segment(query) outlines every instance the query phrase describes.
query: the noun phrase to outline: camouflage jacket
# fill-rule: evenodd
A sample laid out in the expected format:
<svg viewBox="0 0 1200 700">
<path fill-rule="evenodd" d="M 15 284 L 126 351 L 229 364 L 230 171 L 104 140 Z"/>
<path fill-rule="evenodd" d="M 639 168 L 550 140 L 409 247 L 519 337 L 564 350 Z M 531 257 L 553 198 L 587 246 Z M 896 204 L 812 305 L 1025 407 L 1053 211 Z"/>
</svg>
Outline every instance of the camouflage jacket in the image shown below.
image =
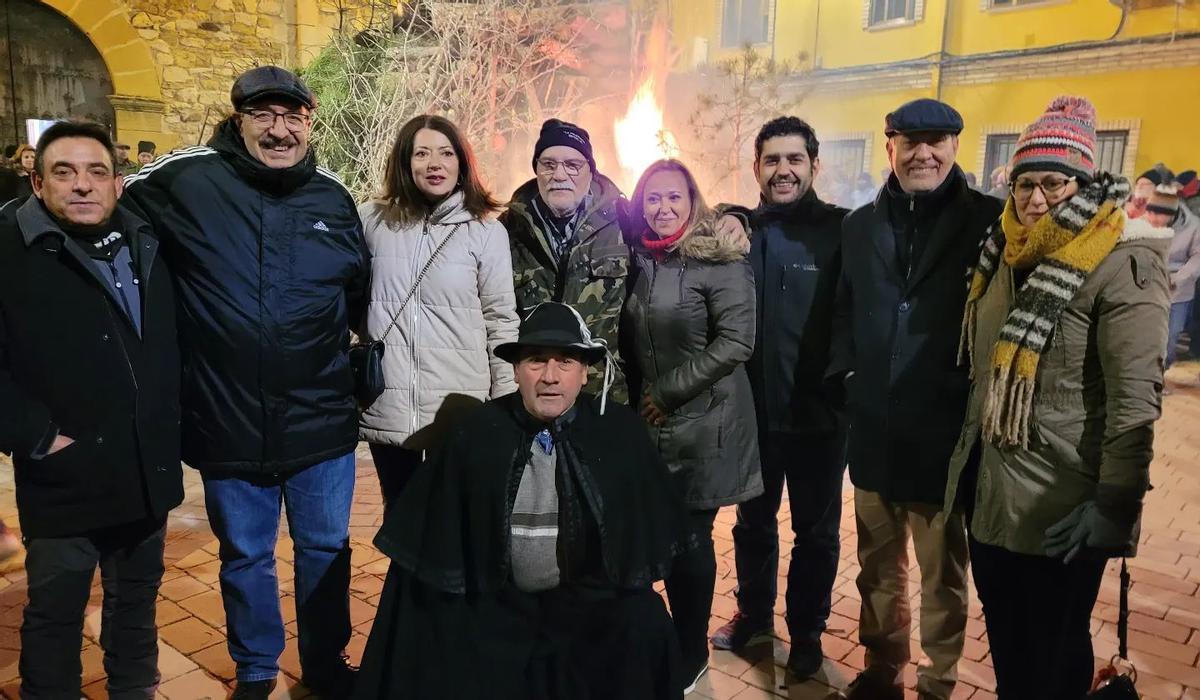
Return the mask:
<svg viewBox="0 0 1200 700">
<path fill-rule="evenodd" d="M 593 336 L 604 339 L 617 361 L 614 368 L 616 377 L 609 394 L 613 400 L 628 404 L 628 390 L 618 349 L 618 324 L 626 297 L 626 282 L 631 252 L 624 239 L 618 220 L 618 201 L 624 197 L 612 181 L 597 173 L 593 176 L 590 205 L 576 233 L 577 240 L 561 268 L 552 254 L 546 237 L 531 209 L 538 191 L 535 179 L 518 188 L 500 219 L 509 233 L 518 314 L 523 318 L 530 309 L 542 302 L 557 301 L 570 304 L 580 313 Z M 585 391 L 599 395 L 602 389 L 604 366 L 600 364 L 591 369 Z"/>
</svg>

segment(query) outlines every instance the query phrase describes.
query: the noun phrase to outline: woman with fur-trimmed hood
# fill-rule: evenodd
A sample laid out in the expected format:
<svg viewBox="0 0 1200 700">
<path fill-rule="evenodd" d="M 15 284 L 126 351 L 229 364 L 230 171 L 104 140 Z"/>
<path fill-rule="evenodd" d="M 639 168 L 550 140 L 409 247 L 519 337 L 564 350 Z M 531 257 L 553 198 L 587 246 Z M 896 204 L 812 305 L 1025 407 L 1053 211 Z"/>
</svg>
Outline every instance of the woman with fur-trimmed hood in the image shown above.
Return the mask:
<svg viewBox="0 0 1200 700">
<path fill-rule="evenodd" d="M 762 493 L 753 401 L 744 363 L 751 357 L 755 335 L 755 287 L 746 249 L 713 235 L 715 213 L 707 207 L 691 173 L 677 160 L 660 160 L 645 170 L 634 191 L 625 225 L 635 260 L 621 327 L 633 362 L 629 370 L 641 414 L 688 507 L 701 548 L 677 563 L 665 585 L 681 647 L 689 688 L 706 672 L 708 657 L 707 635 L 716 571 L 712 539 L 713 522 L 719 507 L 741 502 Z"/>
<path fill-rule="evenodd" d="M 965 312 L 961 361 L 971 363 L 972 387 L 963 432 L 951 462 L 945 504 L 965 508 L 969 525 L 972 572 L 983 607 L 1000 700 L 1082 700 L 1090 688 L 1094 662 L 1089 624 L 1108 558 L 1134 554 L 1153 451 L 1153 425 L 1160 415 L 1169 300 L 1166 255 L 1173 231 L 1128 218 L 1123 208 L 1132 190 L 1127 179 L 1095 170 L 1095 110 L 1085 98 L 1060 97 L 1020 136 L 1013 156 L 1009 198 L 1000 220 L 991 229 L 974 272 Z"/>
</svg>

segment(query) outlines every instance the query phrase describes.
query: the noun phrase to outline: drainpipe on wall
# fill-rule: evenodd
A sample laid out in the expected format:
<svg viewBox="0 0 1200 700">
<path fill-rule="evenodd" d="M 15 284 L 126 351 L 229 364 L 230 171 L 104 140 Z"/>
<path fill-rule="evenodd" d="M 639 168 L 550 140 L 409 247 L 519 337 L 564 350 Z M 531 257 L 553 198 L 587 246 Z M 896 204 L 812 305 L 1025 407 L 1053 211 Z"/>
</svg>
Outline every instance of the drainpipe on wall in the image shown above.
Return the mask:
<svg viewBox="0 0 1200 700">
<path fill-rule="evenodd" d="M 938 53 L 933 70 L 932 80 L 936 99 L 941 100 L 942 96 L 942 79 L 943 65 L 947 56 L 948 38 L 948 32 L 951 15 L 951 10 L 954 0 L 944 0 L 943 19 L 939 52 Z"/>
</svg>

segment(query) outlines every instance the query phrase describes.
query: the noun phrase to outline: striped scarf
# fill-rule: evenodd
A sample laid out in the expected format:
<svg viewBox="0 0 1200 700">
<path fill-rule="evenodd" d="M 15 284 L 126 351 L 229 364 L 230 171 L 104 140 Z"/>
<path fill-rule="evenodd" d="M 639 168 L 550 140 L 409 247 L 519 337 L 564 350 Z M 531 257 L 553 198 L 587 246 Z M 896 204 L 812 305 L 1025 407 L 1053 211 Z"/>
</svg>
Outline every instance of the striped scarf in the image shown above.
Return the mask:
<svg viewBox="0 0 1200 700">
<path fill-rule="evenodd" d="M 993 226 L 983 246 L 980 259 L 972 278 L 964 318 L 959 353 L 960 364 L 965 353 L 974 377 L 974 354 L 977 307 L 999 265 L 1001 256 L 1011 269 L 1033 269 L 1018 294 L 991 355 L 992 381 L 983 407 L 982 430 L 984 438 L 1001 447 L 1027 447 L 1037 371 L 1041 355 L 1048 345 L 1059 318 L 1095 267 L 1111 252 L 1120 239 L 1125 221 L 1121 206 L 1130 195 L 1130 183 L 1122 177 L 1101 173 L 1094 182 L 1080 188 L 1076 194 L 1059 204 L 1029 228 L 1018 222 L 1011 197 L 998 224 Z"/>
</svg>

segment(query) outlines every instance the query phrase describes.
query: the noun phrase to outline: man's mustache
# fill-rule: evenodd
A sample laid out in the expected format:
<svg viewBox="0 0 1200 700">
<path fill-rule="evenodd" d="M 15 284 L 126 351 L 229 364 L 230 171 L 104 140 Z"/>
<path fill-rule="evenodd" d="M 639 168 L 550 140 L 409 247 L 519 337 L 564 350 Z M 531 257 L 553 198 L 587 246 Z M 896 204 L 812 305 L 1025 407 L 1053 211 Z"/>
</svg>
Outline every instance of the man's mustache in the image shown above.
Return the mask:
<svg viewBox="0 0 1200 700">
<path fill-rule="evenodd" d="M 281 138 L 270 135 L 265 135 L 264 137 L 260 138 L 259 143 L 263 148 L 272 149 L 281 146 L 292 146 L 296 144 L 296 140 L 291 137 L 285 137 Z"/>
</svg>

